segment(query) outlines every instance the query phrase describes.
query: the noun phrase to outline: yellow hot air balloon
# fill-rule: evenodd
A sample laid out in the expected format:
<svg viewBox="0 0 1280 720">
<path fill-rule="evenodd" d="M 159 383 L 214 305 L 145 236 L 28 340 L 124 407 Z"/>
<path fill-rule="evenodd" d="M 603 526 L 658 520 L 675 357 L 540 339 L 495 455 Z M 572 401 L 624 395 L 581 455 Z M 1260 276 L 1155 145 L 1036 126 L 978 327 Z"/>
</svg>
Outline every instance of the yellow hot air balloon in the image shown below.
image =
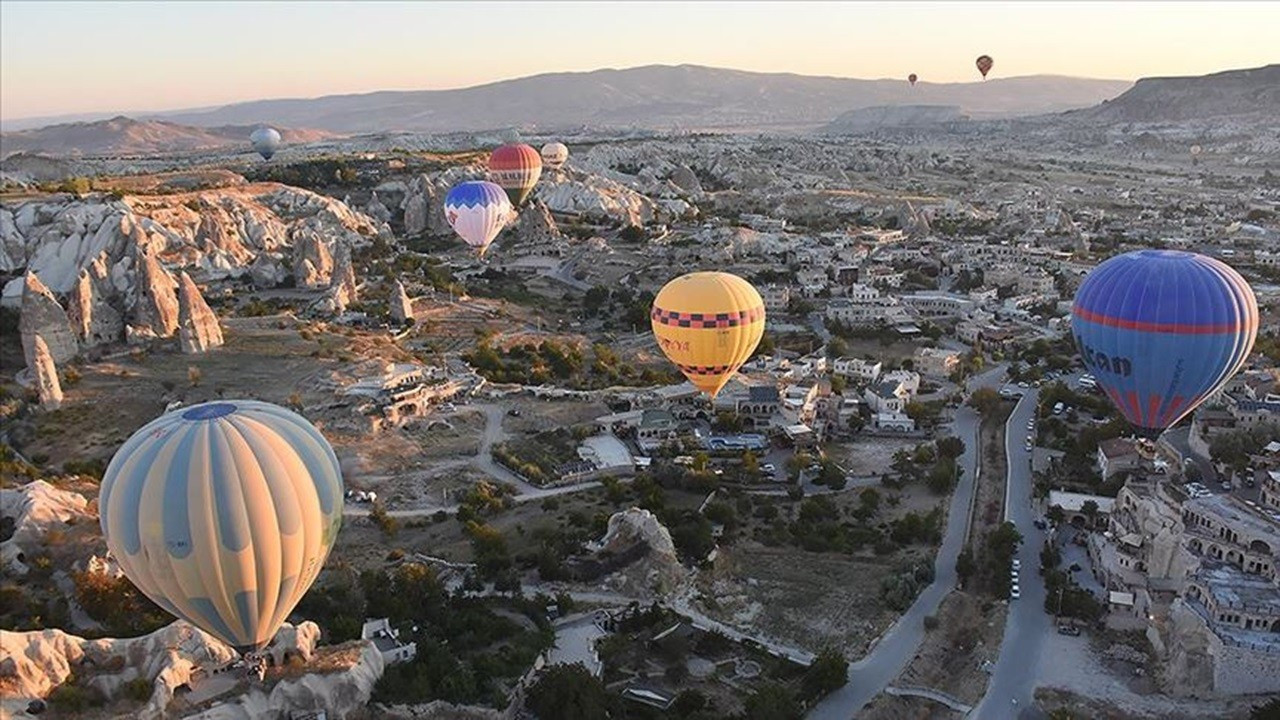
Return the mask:
<svg viewBox="0 0 1280 720">
<path fill-rule="evenodd" d="M 763 335 L 765 324 L 765 310 L 762 298 L 752 285 L 738 276 L 722 272 L 694 272 L 679 277 L 666 284 L 655 297 L 651 312 L 652 329 L 663 352 L 697 388 L 714 397 L 752 354 Z"/>
</svg>

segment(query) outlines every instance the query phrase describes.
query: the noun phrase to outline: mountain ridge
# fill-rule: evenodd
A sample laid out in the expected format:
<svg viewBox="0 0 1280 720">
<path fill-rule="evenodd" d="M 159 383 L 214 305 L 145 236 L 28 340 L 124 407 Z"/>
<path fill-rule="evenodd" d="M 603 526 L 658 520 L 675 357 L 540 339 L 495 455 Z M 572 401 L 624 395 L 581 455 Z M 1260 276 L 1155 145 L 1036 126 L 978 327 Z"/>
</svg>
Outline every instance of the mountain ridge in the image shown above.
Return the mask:
<svg viewBox="0 0 1280 720">
<path fill-rule="evenodd" d="M 198 127 L 157 119 L 142 120 L 120 115 L 103 120 L 57 124 L 38 128 L 0 133 L 0 158 L 20 153 L 37 153 L 63 156 L 73 154 L 97 155 L 112 154 L 140 154 L 218 149 L 242 146 L 249 151 L 248 138 L 255 124 Z M 334 133 L 322 130 L 279 128 L 286 143 L 303 143 L 335 137 Z"/>
<path fill-rule="evenodd" d="M 1132 85 L 1128 81 L 1098 80 L 1049 75 L 994 79 L 969 83 L 919 83 L 913 88 L 905 80 L 885 79 L 872 80 L 713 68 L 699 65 L 652 65 L 630 68 L 542 74 L 450 90 L 378 91 L 328 96 L 247 101 L 210 110 L 157 113 L 148 116 L 197 126 L 264 122 L 350 133 L 383 131 L 446 132 L 517 127 L 603 126 L 752 128 L 785 125 L 817 127 L 852 109 L 879 105 L 910 104 L 953 104 L 976 116 L 1000 117 L 1036 114 L 1092 105 Z"/>
</svg>

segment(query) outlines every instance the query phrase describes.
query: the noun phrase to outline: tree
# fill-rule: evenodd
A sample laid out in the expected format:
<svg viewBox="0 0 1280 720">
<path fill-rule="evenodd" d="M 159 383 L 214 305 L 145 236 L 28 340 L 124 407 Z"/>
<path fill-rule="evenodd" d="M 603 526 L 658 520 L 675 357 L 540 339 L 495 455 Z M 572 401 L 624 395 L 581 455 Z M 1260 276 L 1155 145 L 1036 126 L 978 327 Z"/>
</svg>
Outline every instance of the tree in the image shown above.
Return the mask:
<svg viewBox="0 0 1280 720">
<path fill-rule="evenodd" d="M 400 524 L 398 520 L 388 514 L 384 505 L 380 500 L 375 500 L 371 509 L 369 517 L 374 523 L 384 534 L 387 538 L 391 538 L 395 537 L 399 530 Z"/>
<path fill-rule="evenodd" d="M 1051 505 L 1046 514 L 1049 520 L 1056 524 L 1061 524 L 1065 519 L 1065 512 L 1062 507 L 1055 505 Z"/>
<path fill-rule="evenodd" d="M 634 244 L 643 242 L 646 238 L 646 233 L 642 227 L 635 225 L 627 225 L 619 234 L 619 238 L 625 242 Z"/>
<path fill-rule="evenodd" d="M 838 337 L 834 337 L 828 342 L 826 348 L 828 357 L 833 358 L 838 358 L 846 356 L 849 352 L 847 343 L 842 339 Z"/>
<path fill-rule="evenodd" d="M 745 450 L 742 456 L 742 470 L 745 474 L 752 475 L 758 474 L 759 470 L 759 460 L 755 453 L 750 450 Z"/>
<path fill-rule="evenodd" d="M 745 702 L 746 717 L 752 720 L 799 720 L 802 716 L 802 711 L 792 692 L 785 686 L 775 682 L 768 682 L 759 687 Z"/>
<path fill-rule="evenodd" d="M 963 453 L 965 449 L 965 444 L 959 437 L 949 436 L 940 439 L 936 441 L 937 452 L 941 457 L 954 459 L 960 457 Z"/>
<path fill-rule="evenodd" d="M 543 671 L 528 691 L 527 706 L 540 718 L 563 720 L 598 720 L 609 717 L 614 701 L 599 679 L 592 675 L 581 662 L 567 665 L 554 665 Z"/>
<path fill-rule="evenodd" d="M 966 548 L 957 556 L 956 570 L 958 575 L 962 581 L 965 581 L 976 571 L 977 567 L 971 552 Z"/>
<path fill-rule="evenodd" d="M 847 387 L 847 380 L 845 377 L 838 375 L 833 375 L 830 380 L 831 389 L 834 394 L 843 395 Z"/>
<path fill-rule="evenodd" d="M 985 417 L 995 412 L 1000 408 L 1002 401 L 998 393 L 994 388 L 984 387 L 974 391 L 970 397 L 968 404 Z"/>
<path fill-rule="evenodd" d="M 822 650 L 807 671 L 803 680 L 803 688 L 806 695 L 815 698 L 823 696 L 841 687 L 848 681 L 848 661 L 843 655 L 834 649 L 829 647 Z"/>
<path fill-rule="evenodd" d="M 1096 522 L 1099 509 L 1097 502 L 1093 500 L 1087 500 L 1082 504 L 1081 509 L 1082 513 L 1088 518 L 1091 526 L 1096 526 Z"/>
</svg>

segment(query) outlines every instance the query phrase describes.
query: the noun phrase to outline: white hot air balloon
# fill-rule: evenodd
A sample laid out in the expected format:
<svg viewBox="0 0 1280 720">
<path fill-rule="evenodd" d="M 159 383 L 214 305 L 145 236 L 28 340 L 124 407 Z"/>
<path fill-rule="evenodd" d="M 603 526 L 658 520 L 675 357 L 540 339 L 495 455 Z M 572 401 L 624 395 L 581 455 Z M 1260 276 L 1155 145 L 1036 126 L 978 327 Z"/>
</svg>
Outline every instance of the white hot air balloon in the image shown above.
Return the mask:
<svg viewBox="0 0 1280 720">
<path fill-rule="evenodd" d="M 444 205 L 446 219 L 462 240 L 477 250 L 482 258 L 492 241 L 511 219 L 514 214 L 513 207 L 505 190 L 496 184 L 488 181 L 467 181 L 454 186 L 447 194 Z"/>
<path fill-rule="evenodd" d="M 553 142 L 545 145 L 541 148 L 541 154 L 544 165 L 553 170 L 558 169 L 566 162 L 569 156 L 569 150 L 565 144 L 558 142 Z"/>
<path fill-rule="evenodd" d="M 264 160 L 270 160 L 282 143 L 282 139 L 280 133 L 273 128 L 267 127 L 260 127 L 251 134 L 250 139 L 254 150 L 260 154 Z"/>
</svg>

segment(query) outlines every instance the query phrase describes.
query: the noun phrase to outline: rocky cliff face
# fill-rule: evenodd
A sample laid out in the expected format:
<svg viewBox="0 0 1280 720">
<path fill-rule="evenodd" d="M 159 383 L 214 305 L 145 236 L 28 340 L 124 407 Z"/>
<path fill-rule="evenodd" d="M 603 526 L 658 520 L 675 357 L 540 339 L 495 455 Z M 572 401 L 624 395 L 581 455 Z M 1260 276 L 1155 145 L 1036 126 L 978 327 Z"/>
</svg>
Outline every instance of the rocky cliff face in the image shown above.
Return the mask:
<svg viewBox="0 0 1280 720">
<path fill-rule="evenodd" d="M 22 289 L 19 324 L 19 332 L 21 337 L 26 365 L 35 368 L 36 337 L 42 338 L 53 361 L 57 363 L 67 362 L 78 354 L 79 347 L 66 312 L 49 289 L 35 273 L 28 272 L 22 281 Z"/>
<path fill-rule="evenodd" d="M 56 529 L 66 531 L 71 523 L 96 520 L 95 514 L 89 509 L 87 499 L 78 493 L 61 490 L 42 480 L 37 480 L 13 489 L 0 489 L 0 516 L 14 520 L 13 536 L 0 544 L 0 568 L 7 577 L 21 577 L 27 569 L 22 559 L 26 553 L 36 550 L 48 531 Z M 0 679 L 5 674 L 0 670 Z"/>
<path fill-rule="evenodd" d="M 222 332 L 216 315 L 208 306 L 198 288 L 186 272 L 181 272 L 178 291 L 179 311 L 179 336 L 181 351 L 190 354 L 203 353 L 223 344 Z"/>
<path fill-rule="evenodd" d="M 80 271 L 79 277 L 68 297 L 67 313 L 73 330 L 82 346 L 89 347 L 120 341 L 124 328 L 123 318 L 113 305 L 116 293 L 110 279 L 106 257 L 104 253 Z"/>
<path fill-rule="evenodd" d="M 545 203 L 535 199 L 521 209 L 514 227 L 515 244 L 519 246 L 533 246 L 551 244 L 563 238 Z"/>
<path fill-rule="evenodd" d="M 409 319 L 415 317 L 412 303 L 403 284 L 398 280 L 396 280 L 392 290 L 389 302 L 390 315 L 395 322 L 403 324 Z"/>
<path fill-rule="evenodd" d="M 99 198 L 38 200 L 0 209 L 0 271 L 31 270 L 58 296 L 73 291 L 81 270 L 102 259 L 115 293 L 130 294 L 136 276 L 135 257 L 142 246 L 152 250 L 163 266 L 186 269 L 199 276 L 214 278 L 244 275 L 266 254 L 253 276 L 268 279 L 283 278 L 277 265 L 280 256 L 311 260 L 317 271 L 316 287 L 326 287 L 332 270 L 331 253 L 336 245 L 356 246 L 387 230 L 386 225 L 352 210 L 337 200 L 299 189 L 269 182 L 163 195 L 127 196 L 121 201 Z M 14 280 L 4 287 L 4 303 L 16 306 L 22 293 L 22 283 Z"/>
<path fill-rule="evenodd" d="M 178 285 L 160 263 L 155 252 L 144 246 L 136 258 L 136 277 L 129 300 L 131 306 L 128 317 L 129 322 L 125 332 L 131 341 L 140 341 L 152 338 L 170 338 L 178 328 L 179 308 L 176 291 Z"/>
<path fill-rule="evenodd" d="M 452 230 L 444 214 L 443 203 L 448 191 L 453 185 L 466 180 L 483 179 L 485 175 L 484 168 L 477 166 L 455 167 L 438 174 L 416 176 L 407 186 L 400 206 L 403 212 L 405 235 L 413 236 L 425 233 L 433 235 L 450 233 Z"/>
<path fill-rule="evenodd" d="M 637 507 L 611 515 L 605 536 L 598 542 L 591 545 L 590 549 L 615 556 L 624 554 L 638 543 L 648 546 L 648 552 L 641 560 L 608 577 L 607 584 L 614 589 L 643 595 L 666 592 L 682 581 L 688 573 L 679 562 L 669 531 L 652 512 Z"/>
<path fill-rule="evenodd" d="M 57 409 L 61 404 L 63 396 L 55 364 L 47 345 L 41 336 L 35 335 L 34 342 L 33 364 L 29 368 L 33 376 L 33 380 L 41 407 L 45 409 Z"/>
<path fill-rule="evenodd" d="M 958 106 L 928 105 L 897 105 L 860 108 L 842 114 L 821 130 L 824 134 L 856 133 L 885 128 L 920 127 L 942 123 L 964 122 L 970 119 Z"/>
<path fill-rule="evenodd" d="M 17 633 L 0 631 L 0 686 L 6 701 L 25 705 L 28 700 L 46 697 L 53 689 L 74 676 L 111 698 L 119 696 L 125 684 L 138 678 L 152 682 L 152 695 L 134 715 L 141 720 L 165 717 L 177 687 L 199 683 L 206 669 L 222 667 L 236 659 L 234 651 L 217 639 L 180 620 L 149 635 L 136 638 L 87 640 L 58 630 Z M 372 688 L 382 671 L 382 658 L 370 643 L 364 643 L 358 661 L 336 674 L 306 675 L 277 682 L 264 706 L 275 712 L 303 708 L 324 709 L 327 703 L 345 713 L 367 702 Z M 305 622 L 296 628 L 286 623 L 268 652 L 295 655 L 310 661 L 320 629 L 313 623 Z M 233 708 L 244 705 L 257 708 L 253 692 L 235 702 L 223 704 Z M 252 712 L 235 715 L 212 715 L 208 717 L 262 717 Z"/>
</svg>

